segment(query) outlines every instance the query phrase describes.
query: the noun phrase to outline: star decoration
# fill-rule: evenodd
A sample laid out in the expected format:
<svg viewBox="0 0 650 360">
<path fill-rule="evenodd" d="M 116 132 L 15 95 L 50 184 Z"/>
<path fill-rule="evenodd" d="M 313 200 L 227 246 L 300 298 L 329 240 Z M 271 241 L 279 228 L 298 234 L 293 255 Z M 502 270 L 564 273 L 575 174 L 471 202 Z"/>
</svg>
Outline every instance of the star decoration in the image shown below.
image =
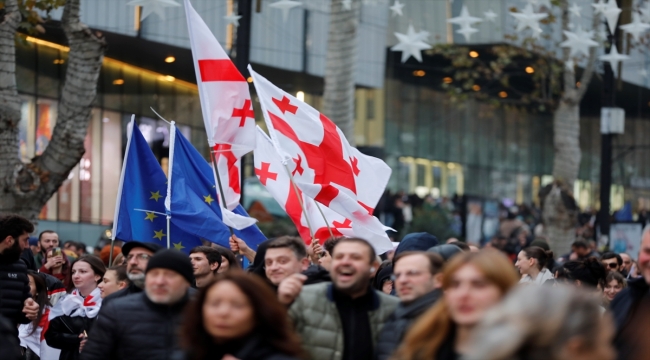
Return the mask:
<svg viewBox="0 0 650 360">
<path fill-rule="evenodd" d="M 146 212 L 146 216 L 145 220 L 150 220 L 152 223 L 156 217 L 157 219 L 157 216 L 152 212 Z"/>
<path fill-rule="evenodd" d="M 468 9 L 466 5 L 464 5 L 461 11 L 460 16 L 452 18 L 447 20 L 447 22 L 458 25 L 462 27 L 468 27 L 477 23 L 482 22 L 482 19 L 477 17 L 472 17 L 469 13 Z"/>
<path fill-rule="evenodd" d="M 622 10 L 618 6 L 616 0 L 608 0 L 607 4 L 603 8 L 602 13 L 605 17 L 611 33 L 613 33 L 616 28 L 620 14 Z"/>
<path fill-rule="evenodd" d="M 517 26 L 516 31 L 521 32 L 528 28 L 530 28 L 533 32 L 533 37 L 537 39 L 542 32 L 540 26 L 539 21 L 548 17 L 548 13 L 535 13 L 531 4 L 527 4 L 523 11 L 518 13 L 510 12 L 510 13 L 517 21 Z"/>
<path fill-rule="evenodd" d="M 631 34 L 635 41 L 639 41 L 639 38 L 642 33 L 650 29 L 650 25 L 642 22 L 640 17 L 638 13 L 634 12 L 632 13 L 633 21 L 630 23 L 619 27 L 627 33 Z"/>
<path fill-rule="evenodd" d="M 607 4 L 603 3 L 603 0 L 599 0 L 598 2 L 599 3 L 591 4 L 594 9 L 594 16 L 598 15 L 599 14 L 603 14 L 606 5 Z"/>
<path fill-rule="evenodd" d="M 286 22 L 288 18 L 289 13 L 293 8 L 297 7 L 302 6 L 302 3 L 298 1 L 290 0 L 280 0 L 270 5 L 268 5 L 272 8 L 278 9 L 282 11 L 283 16 L 283 20 Z"/>
<path fill-rule="evenodd" d="M 156 201 L 157 202 L 162 196 L 161 194 L 160 196 L 160 191 L 155 191 L 157 192 L 149 192 L 151 193 L 151 197 L 148 199 L 152 199 Z"/>
<path fill-rule="evenodd" d="M 569 9 L 569 11 L 577 17 L 581 17 L 583 15 L 581 14 L 582 8 L 576 3 L 574 3 Z"/>
<path fill-rule="evenodd" d="M 594 35 L 593 31 L 584 31 L 580 25 L 575 32 L 569 31 L 563 31 L 567 39 L 559 45 L 562 47 L 566 47 L 570 48 L 570 56 L 574 57 L 579 54 L 581 54 L 585 56 L 589 56 L 589 48 L 594 47 L 600 45 L 595 41 L 593 39 Z"/>
<path fill-rule="evenodd" d="M 394 4 L 390 7 L 390 9 L 392 12 L 392 16 L 403 16 L 402 10 L 404 6 L 404 4 L 400 3 L 399 0 L 395 0 Z"/>
<path fill-rule="evenodd" d="M 173 243 L 174 250 L 175 249 L 177 250 L 180 251 L 186 247 L 182 246 L 182 242 L 178 242 L 180 243 Z"/>
<path fill-rule="evenodd" d="M 610 49 L 609 53 L 605 55 L 602 55 L 598 58 L 602 61 L 609 62 L 612 69 L 616 73 L 619 63 L 628 59 L 629 59 L 629 55 L 619 54 L 615 44 L 613 44 Z"/>
<path fill-rule="evenodd" d="M 212 195 L 206 195 L 208 196 L 203 196 L 204 198 L 204 202 L 208 203 L 208 205 L 212 205 L 210 204 L 215 200 L 210 196 Z"/>
<path fill-rule="evenodd" d="M 166 233 L 165 235 L 162 229 L 158 231 L 154 231 L 155 235 L 152 237 L 158 239 L 160 241 L 162 241 L 162 238 L 166 236 Z"/>
<path fill-rule="evenodd" d="M 351 10 L 352 8 L 351 9 L 352 4 L 352 0 L 343 0 L 342 3 L 344 10 Z"/>
<path fill-rule="evenodd" d="M 227 24 L 232 24 L 236 27 L 240 26 L 239 25 L 239 20 L 240 20 L 242 16 L 234 14 L 230 14 L 232 15 L 225 16 L 223 17 L 224 21 L 225 19 Z"/>
<path fill-rule="evenodd" d="M 398 33 L 394 33 L 400 42 L 392 47 L 391 48 L 392 51 L 402 51 L 401 63 L 405 63 L 412 55 L 417 61 L 422 62 L 422 58 L 421 51 L 424 50 L 431 49 L 431 46 L 422 40 L 422 33 L 416 33 L 412 25 L 410 25 L 407 34 Z"/>
<path fill-rule="evenodd" d="M 494 23 L 498 16 L 492 9 L 488 10 L 489 11 L 484 12 L 484 16 L 486 20 Z"/>
<path fill-rule="evenodd" d="M 158 15 L 161 20 L 165 20 L 165 8 L 170 7 L 178 7 L 182 5 L 173 0 L 134 0 L 127 3 L 127 5 L 135 6 L 139 6 L 143 7 L 141 15 L 140 20 L 141 21 L 148 17 L 150 14 L 155 13 Z"/>
<path fill-rule="evenodd" d="M 459 29 L 455 32 L 464 36 L 466 42 L 469 42 L 470 40 L 471 35 L 478 32 L 478 29 L 470 27 L 471 26 L 464 27 L 464 26 Z"/>
</svg>

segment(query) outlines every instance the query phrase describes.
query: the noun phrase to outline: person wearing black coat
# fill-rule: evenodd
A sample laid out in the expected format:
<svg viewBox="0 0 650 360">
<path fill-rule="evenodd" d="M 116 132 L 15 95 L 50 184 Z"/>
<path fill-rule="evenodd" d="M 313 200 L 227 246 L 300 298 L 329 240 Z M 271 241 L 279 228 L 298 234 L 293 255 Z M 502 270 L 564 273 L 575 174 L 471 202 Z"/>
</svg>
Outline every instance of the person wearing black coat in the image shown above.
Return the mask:
<svg viewBox="0 0 650 360">
<path fill-rule="evenodd" d="M 139 293 L 119 298 L 104 304 L 92 330 L 89 334 L 88 342 L 81 353 L 81 360 L 107 360 L 111 359 L 128 360 L 151 359 L 161 360 L 173 358 L 175 352 L 179 350 L 177 331 L 183 317 L 182 312 L 190 297 L 190 286 L 194 281 L 193 268 L 188 256 L 176 250 L 168 249 L 158 252 L 149 259 L 145 273 L 145 290 Z"/>
<path fill-rule="evenodd" d="M 18 360 L 22 359 L 21 349 L 19 343 L 18 338 L 14 335 L 15 330 L 15 326 L 6 318 L 0 314 L 0 348 L 3 360 Z"/>
<path fill-rule="evenodd" d="M 614 344 L 619 354 L 618 359 L 631 359 L 631 352 L 634 350 L 632 344 L 634 341 L 630 332 L 626 331 L 634 319 L 638 309 L 642 307 L 643 302 L 646 306 L 650 306 L 650 286 L 643 277 L 639 278 L 628 280 L 628 286 L 619 293 L 610 304 L 610 311 L 614 318 L 617 331 Z"/>
</svg>

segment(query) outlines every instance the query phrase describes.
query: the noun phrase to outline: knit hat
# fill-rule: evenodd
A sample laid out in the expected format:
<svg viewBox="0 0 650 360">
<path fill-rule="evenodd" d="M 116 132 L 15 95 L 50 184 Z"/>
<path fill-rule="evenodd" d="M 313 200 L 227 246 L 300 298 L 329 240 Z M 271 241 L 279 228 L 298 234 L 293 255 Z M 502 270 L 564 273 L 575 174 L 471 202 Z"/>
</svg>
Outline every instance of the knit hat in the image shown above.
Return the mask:
<svg viewBox="0 0 650 360">
<path fill-rule="evenodd" d="M 177 250 L 171 249 L 166 249 L 158 252 L 152 257 L 149 259 L 145 273 L 147 273 L 151 270 L 157 268 L 168 269 L 176 272 L 182 276 L 191 284 L 193 283 L 194 279 L 193 272 L 193 268 L 189 258 L 187 255 Z"/>
</svg>

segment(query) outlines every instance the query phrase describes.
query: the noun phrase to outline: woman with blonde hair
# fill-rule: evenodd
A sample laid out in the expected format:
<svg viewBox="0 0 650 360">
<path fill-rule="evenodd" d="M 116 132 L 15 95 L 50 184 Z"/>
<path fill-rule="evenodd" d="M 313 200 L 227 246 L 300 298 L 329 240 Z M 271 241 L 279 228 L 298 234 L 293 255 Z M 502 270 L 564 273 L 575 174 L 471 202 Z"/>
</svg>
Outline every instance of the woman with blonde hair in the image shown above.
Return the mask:
<svg viewBox="0 0 650 360">
<path fill-rule="evenodd" d="M 470 335 L 473 329 L 482 319 L 486 311 L 498 303 L 508 291 L 518 283 L 519 277 L 507 257 L 496 250 L 485 249 L 479 252 L 462 253 L 452 258 L 443 270 L 442 283 L 444 294 L 441 300 L 432 308 L 422 315 L 407 334 L 402 344 L 394 355 L 394 359 L 411 359 L 442 360 L 457 359 L 466 352 Z"/>
<path fill-rule="evenodd" d="M 511 292 L 503 302 L 487 313 L 484 319 L 473 333 L 469 349 L 463 359 L 470 360 L 614 360 L 616 354 L 612 344 L 614 332 L 613 322 L 610 315 L 601 316 L 600 302 L 598 298 L 582 289 L 565 285 L 554 287 L 521 287 Z"/>
</svg>

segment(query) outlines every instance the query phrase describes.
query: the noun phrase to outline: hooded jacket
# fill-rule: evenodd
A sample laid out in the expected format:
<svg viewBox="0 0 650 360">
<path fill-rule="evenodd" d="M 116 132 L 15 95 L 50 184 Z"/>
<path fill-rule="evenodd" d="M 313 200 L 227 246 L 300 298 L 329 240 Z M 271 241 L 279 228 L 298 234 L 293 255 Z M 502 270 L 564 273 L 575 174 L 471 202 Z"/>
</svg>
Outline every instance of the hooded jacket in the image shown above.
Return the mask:
<svg viewBox="0 0 650 360">
<path fill-rule="evenodd" d="M 88 341 L 81 354 L 81 360 L 128 360 L 151 359 L 161 360 L 170 359 L 179 351 L 177 330 L 181 323 L 183 310 L 190 297 L 189 290 L 180 301 L 170 306 L 157 304 L 150 301 L 144 292 L 133 295 L 115 299 L 108 304 L 104 303 L 89 335 Z"/>
<path fill-rule="evenodd" d="M 376 350 L 378 360 L 385 360 L 390 358 L 397 348 L 403 339 L 406 333 L 416 319 L 435 304 L 441 296 L 443 291 L 437 289 L 428 293 L 408 304 L 400 303 L 395 310 L 390 316 L 379 335 Z"/>
</svg>

